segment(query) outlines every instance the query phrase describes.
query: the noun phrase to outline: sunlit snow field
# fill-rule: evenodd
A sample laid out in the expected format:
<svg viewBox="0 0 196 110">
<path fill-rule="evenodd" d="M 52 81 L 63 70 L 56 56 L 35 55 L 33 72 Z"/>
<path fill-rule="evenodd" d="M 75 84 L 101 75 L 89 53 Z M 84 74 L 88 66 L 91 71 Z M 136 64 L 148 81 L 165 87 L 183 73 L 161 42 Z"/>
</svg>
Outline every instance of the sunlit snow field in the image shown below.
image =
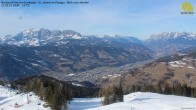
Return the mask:
<svg viewBox="0 0 196 110">
<path fill-rule="evenodd" d="M 178 110 L 187 109 L 192 110 L 196 109 L 196 98 L 192 98 L 179 96 L 169 95 L 163 95 L 154 93 L 144 92 L 136 92 L 124 96 L 124 102 L 121 102 L 103 106 L 101 102 L 104 98 L 74 98 L 68 105 L 68 110 Z M 16 94 L 17 91 L 11 90 L 2 86 L 0 86 L 0 110 L 50 110 L 50 108 L 45 108 L 43 107 L 44 101 L 39 100 L 39 97 L 32 93 L 29 93 L 29 103 L 27 103 L 27 94 L 22 93 L 20 94 Z M 20 107 L 16 108 L 14 107 L 15 103 L 18 103 Z"/>
</svg>

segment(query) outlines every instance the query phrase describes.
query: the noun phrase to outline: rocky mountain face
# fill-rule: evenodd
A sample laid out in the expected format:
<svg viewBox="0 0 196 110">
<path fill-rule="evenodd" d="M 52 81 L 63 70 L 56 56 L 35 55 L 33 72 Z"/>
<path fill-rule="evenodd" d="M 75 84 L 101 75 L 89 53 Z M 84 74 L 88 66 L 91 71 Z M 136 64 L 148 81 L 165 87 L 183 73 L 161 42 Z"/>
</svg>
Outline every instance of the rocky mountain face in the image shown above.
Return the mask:
<svg viewBox="0 0 196 110">
<path fill-rule="evenodd" d="M 115 35 L 115 36 L 104 35 L 104 36 L 91 35 L 85 36 L 77 32 L 69 30 L 58 30 L 36 29 L 30 29 L 19 33 L 16 35 L 10 35 L 0 38 L 0 78 L 2 79 L 13 80 L 18 78 L 36 74 L 40 74 L 49 73 L 50 76 L 56 77 L 56 74 L 69 75 L 70 73 L 79 72 L 90 70 L 99 67 L 110 67 L 119 66 L 130 63 L 135 63 L 137 62 L 151 59 L 153 55 L 153 51 L 144 46 L 139 43 L 143 42 L 133 37 L 127 37 Z"/>
<path fill-rule="evenodd" d="M 164 33 L 159 33 L 153 34 L 152 33 L 151 38 L 146 41 L 146 45 L 150 48 L 154 50 L 160 55 L 168 55 L 172 53 L 175 53 L 180 50 L 194 46 L 196 46 L 196 33 L 180 32 L 162 32 Z"/>
<path fill-rule="evenodd" d="M 66 39 L 82 39 L 81 34 L 71 30 L 51 30 L 53 31 L 46 29 L 29 29 L 24 31 L 23 31 L 17 34 L 18 35 L 11 36 L 13 35 L 8 35 L 4 37 L 0 38 L 0 43 L 3 44 L 13 45 L 20 46 L 40 46 L 52 44 L 66 44 Z"/>
<path fill-rule="evenodd" d="M 24 46 L 28 47 L 32 46 L 36 46 L 53 45 L 63 45 L 70 41 L 70 40 L 85 41 L 82 43 L 86 44 L 87 43 L 96 44 L 101 42 L 109 44 L 113 42 L 126 43 L 135 43 L 142 44 L 142 41 L 136 38 L 127 36 L 113 35 L 81 35 L 80 33 L 70 30 L 57 30 L 39 29 L 27 29 L 29 30 L 25 30 L 15 35 L 9 35 L 2 37 L 0 37 L 0 44 L 6 45 Z"/>
</svg>

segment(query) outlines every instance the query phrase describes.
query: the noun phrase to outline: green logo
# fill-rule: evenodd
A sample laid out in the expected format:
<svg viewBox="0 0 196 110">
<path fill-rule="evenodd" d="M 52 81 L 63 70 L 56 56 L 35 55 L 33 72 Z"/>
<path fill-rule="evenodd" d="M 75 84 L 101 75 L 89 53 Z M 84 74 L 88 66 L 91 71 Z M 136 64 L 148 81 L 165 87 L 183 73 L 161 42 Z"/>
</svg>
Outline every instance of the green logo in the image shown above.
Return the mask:
<svg viewBox="0 0 196 110">
<path fill-rule="evenodd" d="M 194 7 L 191 3 L 187 2 L 184 2 L 182 5 L 181 10 L 182 10 L 184 11 L 180 13 L 182 14 L 194 14 Z"/>
</svg>

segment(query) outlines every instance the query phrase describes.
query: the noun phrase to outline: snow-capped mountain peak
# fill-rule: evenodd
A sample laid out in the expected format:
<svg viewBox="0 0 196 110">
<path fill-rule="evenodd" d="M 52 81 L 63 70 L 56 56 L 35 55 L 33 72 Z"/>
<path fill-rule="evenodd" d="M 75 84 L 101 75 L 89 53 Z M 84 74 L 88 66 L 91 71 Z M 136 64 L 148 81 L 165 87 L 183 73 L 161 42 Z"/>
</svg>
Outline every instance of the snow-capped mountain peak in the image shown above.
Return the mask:
<svg viewBox="0 0 196 110">
<path fill-rule="evenodd" d="M 180 50 L 187 48 L 189 48 L 196 45 L 196 33 L 190 32 L 161 32 L 163 33 L 158 33 L 152 34 L 150 39 L 149 39 L 145 42 L 148 47 L 162 54 L 166 54 L 167 55 L 171 53 L 174 53 Z"/>
<path fill-rule="evenodd" d="M 109 43 L 113 41 L 122 42 L 138 43 L 142 43 L 143 42 L 137 39 L 137 38 L 126 36 L 122 36 L 114 34 L 110 35 L 82 35 L 79 33 L 72 30 L 52 30 L 46 29 L 40 28 L 42 29 L 38 29 L 30 28 L 32 29 L 27 29 L 15 35 L 10 35 L 3 37 L 0 38 L 0 44 L 4 44 L 22 46 L 41 46 L 50 44 L 57 45 L 67 44 L 70 40 L 91 40 L 95 41 L 98 39 L 102 41 L 107 42 Z"/>
<path fill-rule="evenodd" d="M 10 35 L 3 37 L 0 38 L 0 42 L 1 44 L 5 44 L 21 46 L 39 46 L 43 45 L 57 42 L 61 41 L 61 43 L 66 43 L 67 41 L 65 40 L 70 39 L 82 39 L 82 37 L 80 33 L 70 30 L 55 30 L 41 29 L 36 29 L 32 28 L 23 31 L 15 35 Z"/>
<path fill-rule="evenodd" d="M 175 39 L 179 38 L 188 39 L 196 39 L 196 33 L 182 32 L 163 32 L 161 33 L 156 33 L 151 35 L 150 40 L 162 40 Z"/>
</svg>

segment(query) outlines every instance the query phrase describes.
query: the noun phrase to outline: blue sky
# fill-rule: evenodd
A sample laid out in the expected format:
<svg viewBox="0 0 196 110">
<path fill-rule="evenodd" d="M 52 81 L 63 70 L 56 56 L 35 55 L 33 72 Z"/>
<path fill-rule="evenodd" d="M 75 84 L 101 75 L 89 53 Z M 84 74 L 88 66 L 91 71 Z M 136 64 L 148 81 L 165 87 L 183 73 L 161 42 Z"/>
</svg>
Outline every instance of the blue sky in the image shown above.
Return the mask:
<svg viewBox="0 0 196 110">
<path fill-rule="evenodd" d="M 97 34 L 115 34 L 131 36 L 137 37 L 140 39 L 145 39 L 149 38 L 151 34 L 159 32 L 172 32 L 170 31 L 179 32 L 184 32 L 182 31 L 191 32 L 195 32 L 196 26 L 196 11 L 194 15 L 180 15 L 181 10 L 180 9 L 182 4 L 185 0 L 85 0 L 90 2 L 84 5 L 80 4 L 74 5 L 75 4 L 63 5 L 34 5 L 25 8 L 23 7 L 16 8 L 0 7 L 0 37 L 9 34 L 15 34 L 23 30 L 31 28 L 38 28 L 57 29 L 74 30 L 81 33 L 86 35 Z M 188 0 L 192 5 L 196 8 L 196 0 Z M 52 1 L 63 1 L 61 0 L 49 0 Z M 71 1 L 78 1 L 76 0 L 68 0 Z M 44 0 L 37 0 L 42 1 Z M 25 1 L 31 1 L 27 0 Z M 86 1 L 82 0 L 80 1 Z"/>
</svg>

